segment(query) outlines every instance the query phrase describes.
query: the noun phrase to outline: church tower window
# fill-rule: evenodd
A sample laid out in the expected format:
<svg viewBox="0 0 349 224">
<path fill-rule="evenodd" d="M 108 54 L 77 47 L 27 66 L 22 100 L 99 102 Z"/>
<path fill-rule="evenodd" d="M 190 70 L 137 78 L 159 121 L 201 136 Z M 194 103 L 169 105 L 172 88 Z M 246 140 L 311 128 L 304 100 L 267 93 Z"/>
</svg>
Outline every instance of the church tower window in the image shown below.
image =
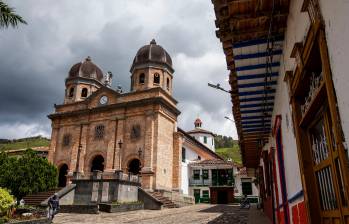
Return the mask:
<svg viewBox="0 0 349 224">
<path fill-rule="evenodd" d="M 88 93 L 88 92 L 87 88 L 83 88 L 81 92 L 81 97 L 87 97 Z"/>
<path fill-rule="evenodd" d="M 69 146 L 71 141 L 71 135 L 69 134 L 65 134 L 63 137 L 63 146 Z"/>
<path fill-rule="evenodd" d="M 154 76 L 154 84 L 160 84 L 160 75 L 157 73 L 155 73 Z"/>
<path fill-rule="evenodd" d="M 145 74 L 143 73 L 141 73 L 139 77 L 139 82 L 140 84 L 144 84 L 145 82 Z"/>
<path fill-rule="evenodd" d="M 95 128 L 95 139 L 99 139 L 98 140 L 103 138 L 104 136 L 105 130 L 105 126 L 103 125 L 97 125 Z"/>
<path fill-rule="evenodd" d="M 168 91 L 170 88 L 170 81 L 168 77 L 167 79 L 167 83 L 166 81 L 167 84 L 166 85 Z"/>
<path fill-rule="evenodd" d="M 74 87 L 73 87 L 69 89 L 69 92 L 68 97 L 73 97 L 74 93 Z"/>
</svg>

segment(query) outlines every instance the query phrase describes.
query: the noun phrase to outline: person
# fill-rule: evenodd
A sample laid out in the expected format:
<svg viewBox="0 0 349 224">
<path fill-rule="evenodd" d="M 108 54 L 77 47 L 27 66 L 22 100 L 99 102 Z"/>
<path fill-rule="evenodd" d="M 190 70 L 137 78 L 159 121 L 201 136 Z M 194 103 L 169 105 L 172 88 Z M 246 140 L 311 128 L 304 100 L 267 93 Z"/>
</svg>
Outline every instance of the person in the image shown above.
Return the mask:
<svg viewBox="0 0 349 224">
<path fill-rule="evenodd" d="M 241 209 L 247 208 L 245 209 L 250 209 L 250 203 L 247 197 L 247 195 L 243 195 L 245 196 L 241 199 L 240 206 Z"/>
<path fill-rule="evenodd" d="M 48 203 L 49 208 L 48 213 L 48 218 L 52 220 L 53 220 L 54 216 L 58 213 L 59 205 L 59 198 L 57 193 L 54 194 L 54 195 L 49 198 Z"/>
</svg>

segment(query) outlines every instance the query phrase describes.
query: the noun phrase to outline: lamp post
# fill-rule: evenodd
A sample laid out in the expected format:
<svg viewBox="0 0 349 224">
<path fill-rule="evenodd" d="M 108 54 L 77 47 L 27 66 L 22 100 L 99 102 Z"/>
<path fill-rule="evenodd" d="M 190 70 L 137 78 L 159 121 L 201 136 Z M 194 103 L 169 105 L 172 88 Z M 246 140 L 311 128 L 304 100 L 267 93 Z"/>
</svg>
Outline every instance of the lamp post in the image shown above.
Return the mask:
<svg viewBox="0 0 349 224">
<path fill-rule="evenodd" d="M 118 143 L 119 147 L 119 170 L 122 170 L 121 161 L 122 161 L 121 158 L 122 154 L 121 153 L 122 145 L 123 143 L 121 139 L 120 139 Z"/>
<path fill-rule="evenodd" d="M 224 118 L 231 121 L 231 122 L 235 123 L 236 122 L 232 119 L 226 116 Z"/>
<path fill-rule="evenodd" d="M 227 93 L 231 93 L 231 91 L 226 90 L 219 85 L 221 84 L 217 83 L 216 85 L 209 83 L 208 82 L 208 86 L 219 90 L 223 91 Z"/>
</svg>

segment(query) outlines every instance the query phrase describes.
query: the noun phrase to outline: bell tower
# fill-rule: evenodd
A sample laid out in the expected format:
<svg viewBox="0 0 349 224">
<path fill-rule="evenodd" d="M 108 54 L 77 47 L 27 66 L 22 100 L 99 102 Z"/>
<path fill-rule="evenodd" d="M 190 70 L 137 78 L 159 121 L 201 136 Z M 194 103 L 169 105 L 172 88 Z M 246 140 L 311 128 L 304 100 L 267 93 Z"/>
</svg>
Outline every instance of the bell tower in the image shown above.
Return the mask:
<svg viewBox="0 0 349 224">
<path fill-rule="evenodd" d="M 77 63 L 70 68 L 69 74 L 65 81 L 65 87 L 66 85 L 65 93 L 64 104 L 67 104 L 85 100 L 89 96 L 103 85 L 103 73 L 101 69 L 96 65 L 92 61 L 89 55 L 84 61 Z"/>
<path fill-rule="evenodd" d="M 139 49 L 134 59 L 130 70 L 131 74 L 131 91 L 139 91 L 159 87 L 163 89 L 172 96 L 172 85 L 174 69 L 172 67 L 172 60 L 170 56 L 165 49 L 158 45 L 154 39 L 149 44 L 144 46 Z"/>
</svg>

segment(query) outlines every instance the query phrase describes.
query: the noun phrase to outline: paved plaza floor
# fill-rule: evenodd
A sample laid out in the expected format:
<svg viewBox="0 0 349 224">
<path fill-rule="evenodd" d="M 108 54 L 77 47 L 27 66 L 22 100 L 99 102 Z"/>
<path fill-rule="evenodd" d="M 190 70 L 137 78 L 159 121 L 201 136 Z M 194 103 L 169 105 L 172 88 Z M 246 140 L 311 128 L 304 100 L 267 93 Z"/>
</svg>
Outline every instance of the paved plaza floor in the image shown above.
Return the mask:
<svg viewBox="0 0 349 224">
<path fill-rule="evenodd" d="M 157 224 L 169 224 L 173 223 L 188 224 L 202 224 L 206 223 L 213 224 L 227 223 L 248 224 L 270 224 L 267 218 L 259 211 L 254 208 L 247 210 L 240 210 L 238 206 L 228 205 L 221 205 L 199 204 L 180 208 L 157 210 L 143 210 L 119 213 L 105 213 L 103 212 L 99 214 L 76 214 L 62 213 L 57 215 L 54 220 L 53 224 L 75 224 L 79 223 L 88 224 L 101 224 L 124 223 Z"/>
</svg>

